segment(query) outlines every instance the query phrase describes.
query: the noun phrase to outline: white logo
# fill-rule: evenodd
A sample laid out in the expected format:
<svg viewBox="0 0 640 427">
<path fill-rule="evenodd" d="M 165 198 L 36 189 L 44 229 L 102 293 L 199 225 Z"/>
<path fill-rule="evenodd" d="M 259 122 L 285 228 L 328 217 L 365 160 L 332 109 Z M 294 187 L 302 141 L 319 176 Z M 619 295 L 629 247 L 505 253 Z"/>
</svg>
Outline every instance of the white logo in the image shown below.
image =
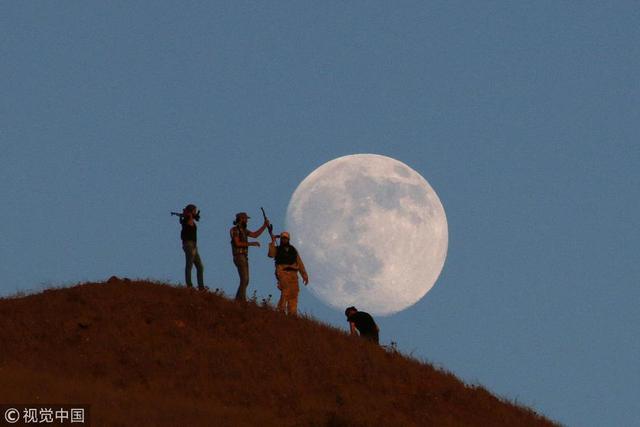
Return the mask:
<svg viewBox="0 0 640 427">
<path fill-rule="evenodd" d="M 17 409 L 13 408 L 10 408 L 5 411 L 4 417 L 7 423 L 14 424 L 18 422 L 20 418 L 20 413 Z"/>
</svg>

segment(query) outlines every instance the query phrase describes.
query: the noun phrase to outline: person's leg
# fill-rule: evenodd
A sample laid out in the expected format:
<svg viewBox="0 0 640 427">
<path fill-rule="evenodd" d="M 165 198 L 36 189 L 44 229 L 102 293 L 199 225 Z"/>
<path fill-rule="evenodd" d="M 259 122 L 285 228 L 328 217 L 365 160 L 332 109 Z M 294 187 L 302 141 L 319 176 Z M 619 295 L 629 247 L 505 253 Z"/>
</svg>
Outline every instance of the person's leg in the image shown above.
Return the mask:
<svg viewBox="0 0 640 427">
<path fill-rule="evenodd" d="M 289 294 L 288 307 L 288 314 L 297 315 L 297 308 L 299 291 L 299 287 L 297 282 L 297 278 L 296 276 L 296 280 Z"/>
<path fill-rule="evenodd" d="M 191 272 L 193 266 L 194 260 L 194 256 L 195 248 L 192 242 L 183 242 L 183 250 L 185 254 L 185 282 L 187 287 L 192 287 Z"/>
<path fill-rule="evenodd" d="M 277 282 L 277 287 L 280 291 L 280 297 L 277 304 L 277 311 L 286 311 L 286 284 L 283 282 L 282 277 L 283 273 L 281 269 L 277 266 L 276 268 L 275 275 Z"/>
<path fill-rule="evenodd" d="M 200 256 L 196 246 L 195 253 L 195 254 L 193 262 L 196 268 L 197 272 L 197 276 L 198 288 L 200 289 L 204 289 L 204 281 L 203 277 L 204 267 Z"/>
<path fill-rule="evenodd" d="M 297 306 L 297 297 L 298 291 L 297 276 L 297 272 L 284 270 L 279 273 L 280 282 L 279 280 L 280 285 L 283 290 L 283 299 L 284 297 L 283 310 L 288 314 L 296 314 Z"/>
<path fill-rule="evenodd" d="M 287 297 L 287 293 L 285 289 L 281 289 L 281 293 L 277 306 L 277 310 L 280 311 L 286 312 Z"/>
<path fill-rule="evenodd" d="M 240 280 L 238 289 L 236 295 L 235 299 L 239 301 L 246 301 L 246 291 L 248 287 L 249 280 L 249 276 L 248 259 L 246 256 L 234 256 L 234 262 L 237 268 Z"/>
<path fill-rule="evenodd" d="M 288 303 L 288 314 L 295 315 L 297 315 L 297 302 L 298 296 L 299 295 L 295 294 L 294 295 L 290 295 Z"/>
</svg>

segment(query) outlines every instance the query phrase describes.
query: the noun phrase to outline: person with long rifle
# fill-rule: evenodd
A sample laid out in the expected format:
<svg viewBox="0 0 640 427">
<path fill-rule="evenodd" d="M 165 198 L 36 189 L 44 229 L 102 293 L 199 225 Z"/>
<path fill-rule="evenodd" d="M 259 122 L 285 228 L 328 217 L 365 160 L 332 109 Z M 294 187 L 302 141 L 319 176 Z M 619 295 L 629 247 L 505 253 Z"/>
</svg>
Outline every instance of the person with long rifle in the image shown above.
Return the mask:
<svg viewBox="0 0 640 427">
<path fill-rule="evenodd" d="M 248 257 L 249 247 L 259 247 L 260 243 L 257 241 L 248 242 L 248 238 L 258 238 L 269 225 L 269 220 L 265 217 L 263 225 L 257 231 L 250 231 L 248 228 L 248 221 L 250 218 L 246 212 L 240 212 L 236 214 L 236 218 L 233 223 L 234 225 L 230 230 L 231 244 L 233 260 L 238 272 L 240 281 L 235 298 L 238 301 L 246 301 L 246 293 L 249 283 L 249 266 Z"/>
</svg>

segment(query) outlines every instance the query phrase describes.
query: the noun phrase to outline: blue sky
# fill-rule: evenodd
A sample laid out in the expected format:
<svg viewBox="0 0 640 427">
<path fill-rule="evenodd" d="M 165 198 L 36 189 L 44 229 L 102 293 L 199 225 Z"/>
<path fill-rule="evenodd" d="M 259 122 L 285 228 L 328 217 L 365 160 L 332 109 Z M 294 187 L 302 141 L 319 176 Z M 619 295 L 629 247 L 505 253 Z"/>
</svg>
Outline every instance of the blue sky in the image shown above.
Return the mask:
<svg viewBox="0 0 640 427">
<path fill-rule="evenodd" d="M 181 282 L 183 260 L 177 223 L 168 213 L 194 202 L 201 208 L 200 245 L 207 284 L 233 294 L 238 280 L 230 256 L 228 233 L 235 211 L 249 210 L 257 227 L 260 206 L 265 206 L 277 229 L 282 226 L 289 197 L 306 175 L 328 160 L 352 153 L 376 153 L 396 158 L 422 174 L 439 194 L 449 221 L 449 252 L 443 273 L 432 291 L 411 309 L 379 320 L 383 342 L 396 341 L 402 350 L 450 370 L 468 382 L 478 382 L 502 396 L 524 403 L 569 426 L 636 425 L 640 422 L 637 392 L 640 387 L 640 300 L 638 250 L 640 131 L 640 9 L 632 2 L 231 2 L 4 3 L 0 19 L 0 193 L 5 204 L 0 213 L 0 295 L 117 276 Z M 252 289 L 263 295 L 274 293 L 271 263 L 259 249 L 251 254 Z M 299 307 L 326 322 L 346 327 L 343 316 L 303 291 Z"/>
</svg>

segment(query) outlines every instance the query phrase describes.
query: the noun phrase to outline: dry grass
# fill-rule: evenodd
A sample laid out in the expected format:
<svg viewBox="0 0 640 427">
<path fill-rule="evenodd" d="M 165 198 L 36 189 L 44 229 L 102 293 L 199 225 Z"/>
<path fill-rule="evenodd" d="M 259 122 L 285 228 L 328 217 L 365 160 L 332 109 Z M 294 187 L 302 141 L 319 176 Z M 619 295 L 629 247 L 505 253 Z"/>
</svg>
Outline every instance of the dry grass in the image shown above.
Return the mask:
<svg viewBox="0 0 640 427">
<path fill-rule="evenodd" d="M 239 304 L 212 293 L 203 293 L 156 283 L 112 280 L 108 283 L 93 283 L 0 301 L 0 403 L 30 402 L 90 403 L 92 425 L 187 425 L 360 426 L 399 425 L 414 426 L 513 426 L 554 425 L 530 410 L 499 399 L 480 387 L 465 385 L 452 375 L 428 365 L 348 336 L 343 332 L 307 318 L 291 318 L 255 304 Z"/>
</svg>

